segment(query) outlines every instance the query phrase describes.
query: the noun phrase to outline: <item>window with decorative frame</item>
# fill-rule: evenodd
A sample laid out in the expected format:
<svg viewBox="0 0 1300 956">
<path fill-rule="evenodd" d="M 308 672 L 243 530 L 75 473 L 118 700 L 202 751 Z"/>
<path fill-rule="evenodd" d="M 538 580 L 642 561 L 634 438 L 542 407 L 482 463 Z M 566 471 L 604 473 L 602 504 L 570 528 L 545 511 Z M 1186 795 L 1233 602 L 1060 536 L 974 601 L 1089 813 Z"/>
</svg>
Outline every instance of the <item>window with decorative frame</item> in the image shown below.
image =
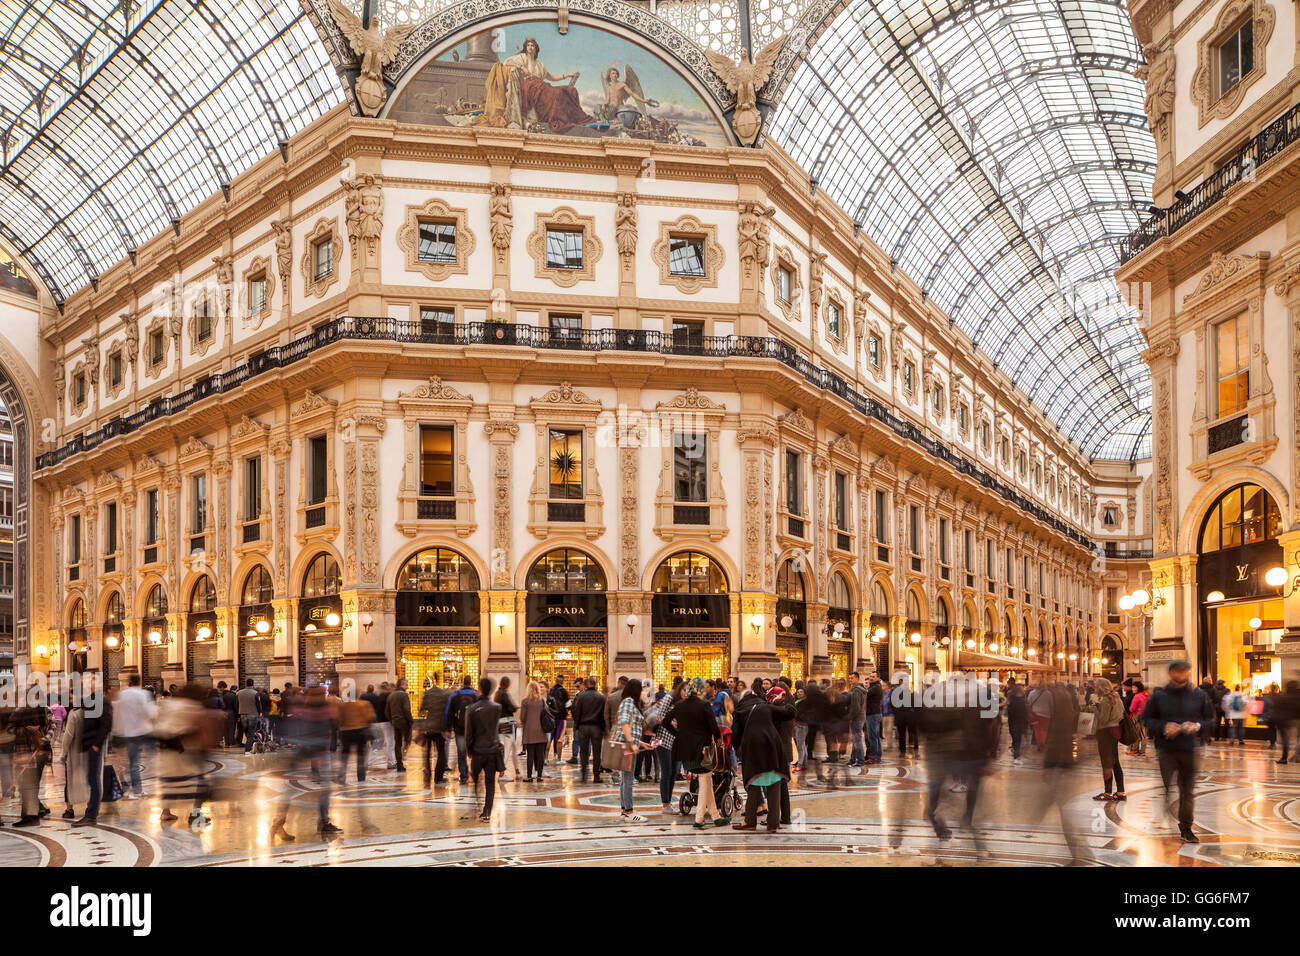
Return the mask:
<svg viewBox="0 0 1300 956">
<path fill-rule="evenodd" d="M 705 288 L 717 288 L 720 270 L 725 260 L 724 250 L 717 240 L 717 226 L 705 224 L 695 217 L 686 215 L 672 222 L 660 222 L 659 237 L 651 246 L 651 257 L 658 267 L 660 284 L 673 287 L 684 294 L 693 294 Z"/>
<path fill-rule="evenodd" d="M 468 210 L 454 207 L 440 199 L 432 198 L 420 206 L 407 206 L 403 225 L 397 230 L 397 245 L 404 252 L 406 272 L 419 272 L 431 281 L 440 282 L 454 275 L 468 274 L 469 259 L 477 244 L 476 238 L 468 225 Z"/>
<path fill-rule="evenodd" d="M 1219 10 L 1213 24 L 1197 41 L 1196 66 L 1190 86 L 1191 99 L 1197 106 L 1199 127 L 1204 127 L 1211 119 L 1227 119 L 1241 106 L 1247 89 L 1266 74 L 1266 52 L 1276 21 L 1276 9 L 1266 0 L 1229 0 Z"/>
<path fill-rule="evenodd" d="M 398 529 L 409 537 L 434 529 L 451 532 L 460 537 L 468 537 L 478 526 L 474 519 L 475 497 L 468 464 L 469 420 L 475 402 L 468 396 L 434 376 L 425 383 L 410 390 L 399 392 L 397 399 L 404 426 L 405 464 L 398 496 Z"/>
<path fill-rule="evenodd" d="M 715 541 L 727 535 L 726 500 L 721 471 L 721 433 L 727 410 L 692 387 L 679 396 L 657 404 L 651 428 L 661 439 L 660 477 L 655 498 L 655 534 L 668 542 L 684 536 L 704 536 Z"/>
<path fill-rule="evenodd" d="M 530 401 L 534 415 L 537 464 L 529 499 L 530 519 L 526 530 L 539 537 L 560 533 L 582 534 L 589 538 L 604 533 L 603 500 L 595 458 L 597 421 L 603 409 L 602 404 L 564 382 L 560 387 Z"/>
<path fill-rule="evenodd" d="M 915 381 L 916 373 L 915 364 L 909 359 L 902 362 L 902 385 L 904 392 L 910 396 L 914 394 L 915 390 Z"/>
<path fill-rule="evenodd" d="M 800 269 L 792 250 L 785 246 L 776 246 L 773 250 L 770 277 L 774 294 L 774 306 L 787 322 L 797 322 L 800 318 L 800 300 L 803 289 Z"/>
<path fill-rule="evenodd" d="M 339 275 L 343 254 L 343 243 L 337 219 L 329 217 L 323 217 L 318 220 L 305 238 L 305 250 L 300 263 L 305 295 L 309 297 L 323 297 L 334 284 L 341 280 Z"/>
<path fill-rule="evenodd" d="M 1214 417 L 1222 419 L 1245 410 L 1250 396 L 1250 331 L 1248 318 L 1244 313 L 1219 322 L 1213 328 L 1213 339 L 1215 379 L 1215 396 Z"/>
<path fill-rule="evenodd" d="M 571 288 L 580 282 L 594 279 L 596 267 L 603 255 L 603 244 L 597 235 L 594 216 L 581 214 L 571 207 L 563 206 L 550 211 L 535 213 L 534 228 L 526 239 L 525 247 L 534 264 L 534 273 L 536 278 L 549 280 L 562 288 Z"/>
</svg>

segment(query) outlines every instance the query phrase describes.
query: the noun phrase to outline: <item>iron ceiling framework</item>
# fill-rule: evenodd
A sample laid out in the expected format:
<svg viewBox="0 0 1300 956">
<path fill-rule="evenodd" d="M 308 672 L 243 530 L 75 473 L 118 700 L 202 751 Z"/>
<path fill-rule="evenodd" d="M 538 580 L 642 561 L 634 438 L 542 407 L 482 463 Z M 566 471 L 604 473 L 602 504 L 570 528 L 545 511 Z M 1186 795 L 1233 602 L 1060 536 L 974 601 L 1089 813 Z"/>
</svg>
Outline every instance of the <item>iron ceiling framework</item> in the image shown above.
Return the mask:
<svg viewBox="0 0 1300 956">
<path fill-rule="evenodd" d="M 179 229 L 180 217 L 217 191 L 228 192 L 232 179 L 342 100 L 338 79 L 311 24 L 297 4 L 265 0 L 46 0 L 40 3 L 0 0 L 0 231 L 34 269 L 58 304 L 123 258 L 132 257 L 143 242 L 170 228 Z"/>
<path fill-rule="evenodd" d="M 1150 455 L 1150 385 L 1135 315 L 1111 278 L 1123 243 L 1149 202 L 1156 155 L 1142 108 L 1143 85 L 1133 74 L 1143 62 L 1122 0 L 975 0 L 851 0 L 820 31 L 780 98 L 770 134 L 803 165 L 819 188 L 835 199 L 976 345 L 1090 458 L 1132 460 Z"/>
</svg>

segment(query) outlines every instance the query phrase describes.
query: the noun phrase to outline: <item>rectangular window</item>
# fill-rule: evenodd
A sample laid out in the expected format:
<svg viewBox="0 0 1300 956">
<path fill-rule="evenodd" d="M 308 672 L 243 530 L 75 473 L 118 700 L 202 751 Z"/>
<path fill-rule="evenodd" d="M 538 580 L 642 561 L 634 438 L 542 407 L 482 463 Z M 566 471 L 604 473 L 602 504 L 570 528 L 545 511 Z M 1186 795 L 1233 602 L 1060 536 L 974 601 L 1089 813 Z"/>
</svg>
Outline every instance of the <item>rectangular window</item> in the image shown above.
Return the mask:
<svg viewBox="0 0 1300 956">
<path fill-rule="evenodd" d="M 83 405 L 86 401 L 87 397 L 87 380 L 85 374 L 77 374 L 73 380 L 73 395 L 74 405 L 79 406 Z"/>
<path fill-rule="evenodd" d="M 960 405 L 958 409 L 958 420 L 959 428 L 964 432 L 968 426 L 968 410 L 966 405 Z"/>
<path fill-rule="evenodd" d="M 868 345 L 868 350 L 869 360 L 872 367 L 878 370 L 881 368 L 881 340 L 877 335 L 873 334 L 869 336 Z"/>
<path fill-rule="evenodd" d="M 0 440 L 0 466 L 12 467 L 14 462 L 14 445 L 12 441 L 6 440 Z"/>
<path fill-rule="evenodd" d="M 0 564 L 0 587 L 7 591 L 12 590 L 13 586 L 13 562 L 5 558 Z M 8 634 L 12 634 L 12 615 L 5 615 L 4 626 L 4 632 Z"/>
<path fill-rule="evenodd" d="M 212 337 L 212 320 L 209 302 L 205 296 L 196 304 L 197 338 L 199 342 L 203 342 Z"/>
<path fill-rule="evenodd" d="M 938 522 L 938 531 L 939 539 L 938 544 L 940 565 L 950 565 L 949 546 L 949 523 L 947 518 L 941 517 Z"/>
<path fill-rule="evenodd" d="M 261 477 L 262 465 L 261 458 L 256 456 L 245 459 L 244 466 L 244 522 L 250 522 L 258 520 L 261 515 Z"/>
<path fill-rule="evenodd" d="M 704 343 L 704 325 L 703 321 L 678 320 L 674 319 L 672 323 L 672 343 L 674 350 L 679 352 L 702 351 Z"/>
<path fill-rule="evenodd" d="M 115 554 L 118 548 L 118 529 L 117 525 L 118 515 L 116 502 L 108 502 L 105 506 L 105 555 Z"/>
<path fill-rule="evenodd" d="M 913 554 L 920 554 L 920 511 L 919 506 L 913 505 L 909 505 L 908 516 L 908 541 L 909 551 Z"/>
<path fill-rule="evenodd" d="M 678 502 L 707 502 L 707 433 L 674 433 L 674 500 Z"/>
<path fill-rule="evenodd" d="M 579 430 L 549 429 L 550 455 L 549 463 L 550 481 L 550 500 L 574 500 L 583 498 L 583 433 Z"/>
<path fill-rule="evenodd" d="M 313 244 L 313 262 L 314 266 L 313 273 L 317 281 L 330 276 L 333 271 L 333 240 L 331 236 Z"/>
<path fill-rule="evenodd" d="M 1005 554 L 1005 581 L 1008 586 L 1014 586 L 1014 552 L 1012 548 L 1007 548 Z"/>
<path fill-rule="evenodd" d="M 848 531 L 847 515 L 848 477 L 844 472 L 836 472 L 834 476 L 834 517 L 836 530 Z"/>
<path fill-rule="evenodd" d="M 1217 49 L 1219 75 L 1218 96 L 1223 97 L 1234 87 L 1253 69 L 1253 18 L 1247 20 L 1224 42 Z"/>
<path fill-rule="evenodd" d="M 149 352 L 151 365 L 160 365 L 164 361 L 165 351 L 165 341 L 163 331 L 155 331 L 150 334 L 149 339 Z"/>
<path fill-rule="evenodd" d="M 791 302 L 792 292 L 792 271 L 784 266 L 778 266 L 777 273 L 777 294 L 780 299 L 787 304 Z"/>
<path fill-rule="evenodd" d="M 455 336 L 455 314 L 454 310 L 421 307 L 419 312 L 420 334 L 427 337 L 442 336 Z"/>
<path fill-rule="evenodd" d="M 0 517 L 13 518 L 13 488 L 6 486 L 0 486 Z"/>
<path fill-rule="evenodd" d="M 114 351 L 109 356 L 108 362 L 109 380 L 110 385 L 115 387 L 122 384 L 123 380 L 123 357 L 121 351 Z"/>
<path fill-rule="evenodd" d="M 1217 393 L 1217 415 L 1221 418 L 1245 409 L 1249 396 L 1249 372 L 1250 354 L 1249 331 L 1247 317 L 1243 315 L 1219 323 L 1215 328 L 1215 350 Z"/>
<path fill-rule="evenodd" d="M 830 335 L 837 339 L 842 338 L 841 323 L 841 311 L 839 307 L 836 303 L 832 302 L 828 304 L 827 321 L 828 328 Z"/>
<path fill-rule="evenodd" d="M 874 528 L 876 541 L 882 544 L 888 544 L 888 517 L 886 492 L 877 489 L 874 493 L 873 509 L 874 513 Z"/>
<path fill-rule="evenodd" d="M 266 276 L 264 273 L 248 279 L 248 298 L 249 314 L 256 316 L 267 308 L 268 301 L 267 297 L 268 289 Z"/>
<path fill-rule="evenodd" d="M 581 340 L 582 326 L 582 315 L 550 313 L 548 317 L 550 332 L 552 340 L 577 342 Z"/>
<path fill-rule="evenodd" d="M 936 385 L 933 389 L 932 398 L 933 410 L 936 415 L 941 417 L 943 413 L 943 390 L 941 386 Z"/>
<path fill-rule="evenodd" d="M 421 221 L 418 226 L 418 243 L 417 256 L 419 261 L 441 263 L 457 263 L 456 238 L 456 223 L 452 221 Z"/>
<path fill-rule="evenodd" d="M 914 387 L 915 369 L 913 363 L 906 360 L 903 364 L 903 386 L 905 391 L 910 394 L 914 392 Z"/>
<path fill-rule="evenodd" d="M 1030 562 L 1028 557 L 1022 557 L 1022 569 L 1021 584 L 1023 589 L 1028 592 L 1030 580 Z"/>
<path fill-rule="evenodd" d="M 452 426 L 440 425 L 428 425 L 420 427 L 420 495 L 428 497 L 450 497 L 454 495 L 454 431 Z"/>
<path fill-rule="evenodd" d="M 580 230 L 569 230 L 548 228 L 546 232 L 546 268 L 579 270 L 583 268 L 584 260 L 584 233 Z"/>
<path fill-rule="evenodd" d="M 966 529 L 963 533 L 963 543 L 964 567 L 967 572 L 973 573 L 975 557 L 974 554 L 974 544 L 973 531 Z"/>
<path fill-rule="evenodd" d="M 145 512 L 144 545 L 151 546 L 157 544 L 159 537 L 159 521 L 160 517 L 159 502 L 159 490 L 151 489 L 145 492 Z"/>
<path fill-rule="evenodd" d="M 190 525 L 192 534 L 202 534 L 206 529 L 207 502 L 206 497 L 206 474 L 196 474 L 191 477 L 191 494 L 190 498 L 191 512 L 191 518 Z"/>
<path fill-rule="evenodd" d="M 985 575 L 991 582 L 995 577 L 995 568 L 994 547 L 993 543 L 990 539 L 986 544 L 985 549 Z"/>
<path fill-rule="evenodd" d="M 980 435 L 980 444 L 982 449 L 987 453 L 990 446 L 990 430 L 988 422 L 986 421 L 981 423 L 979 431 Z"/>
<path fill-rule="evenodd" d="M 79 564 L 81 560 L 81 514 L 71 515 L 69 524 L 68 559 L 69 564 Z"/>
<path fill-rule="evenodd" d="M 800 470 L 801 456 L 797 451 L 787 450 L 786 457 L 785 491 L 786 503 L 786 509 L 791 515 L 801 515 L 801 496 Z"/>
<path fill-rule="evenodd" d="M 324 502 L 328 494 L 329 461 L 327 436 L 323 434 L 311 437 L 308 442 L 309 459 L 308 466 L 309 493 L 308 504 L 318 505 Z"/>
<path fill-rule="evenodd" d="M 705 255 L 705 241 L 703 237 L 677 236 L 669 236 L 669 272 L 673 276 L 703 277 L 707 275 Z"/>
</svg>

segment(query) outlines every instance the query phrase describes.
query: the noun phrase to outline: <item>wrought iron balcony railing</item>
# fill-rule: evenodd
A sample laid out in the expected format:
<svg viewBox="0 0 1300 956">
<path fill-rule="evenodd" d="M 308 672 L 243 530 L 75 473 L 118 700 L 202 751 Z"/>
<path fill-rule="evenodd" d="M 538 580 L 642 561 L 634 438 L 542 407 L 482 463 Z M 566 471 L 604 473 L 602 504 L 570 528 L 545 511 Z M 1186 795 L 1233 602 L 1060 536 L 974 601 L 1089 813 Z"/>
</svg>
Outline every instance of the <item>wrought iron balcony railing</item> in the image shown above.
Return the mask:
<svg viewBox="0 0 1300 956">
<path fill-rule="evenodd" d="M 841 376 L 812 362 L 789 343 L 774 337 L 740 336 L 704 336 L 687 344 L 674 341 L 673 335 L 651 330 L 557 330 L 505 323 L 474 322 L 456 326 L 453 333 L 441 325 L 436 331 L 417 320 L 342 315 L 282 346 L 273 346 L 225 372 L 217 372 L 174 395 L 159 397 L 134 413 L 113 418 L 98 429 L 77 435 L 61 446 L 36 457 L 36 470 L 47 469 L 120 435 L 129 434 L 157 420 L 180 413 L 208 396 L 235 390 L 257 375 L 296 363 L 317 350 L 341 341 L 371 340 L 441 345 L 597 351 L 626 351 L 719 358 L 774 359 L 797 373 L 812 386 L 834 394 L 866 417 L 870 417 L 1057 532 L 1092 550 L 1093 542 L 1075 528 L 940 441 L 926 435 L 917 425 L 900 417 L 872 397 L 860 393 Z"/>
</svg>

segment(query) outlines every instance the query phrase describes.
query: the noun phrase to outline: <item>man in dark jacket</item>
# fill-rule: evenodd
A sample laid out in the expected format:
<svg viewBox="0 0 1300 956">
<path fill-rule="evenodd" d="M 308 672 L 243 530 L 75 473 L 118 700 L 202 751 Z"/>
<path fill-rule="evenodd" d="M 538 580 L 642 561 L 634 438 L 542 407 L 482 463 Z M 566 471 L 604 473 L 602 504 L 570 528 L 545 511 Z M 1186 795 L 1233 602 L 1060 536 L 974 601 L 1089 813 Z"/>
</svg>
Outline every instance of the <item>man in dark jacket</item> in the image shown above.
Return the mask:
<svg viewBox="0 0 1300 956">
<path fill-rule="evenodd" d="M 107 694 L 96 688 L 94 674 L 86 674 L 81 705 L 83 709 L 81 736 L 81 747 L 83 751 L 90 796 L 84 816 L 72 824 L 78 827 L 96 825 L 102 793 L 103 750 L 111 732 L 112 721 L 111 704 Z"/>
<path fill-rule="evenodd" d="M 867 751 L 865 736 L 867 689 L 858 672 L 854 671 L 848 675 L 849 687 L 849 724 L 852 746 L 848 767 L 862 767 L 867 761 Z"/>
<path fill-rule="evenodd" d="M 594 771 L 594 782 L 601 783 L 601 748 L 605 730 L 604 717 L 606 699 L 596 688 L 596 679 L 588 676 L 583 690 L 574 697 L 571 708 L 575 738 L 578 742 L 581 781 L 585 782 L 588 778 L 589 755 Z"/>
<path fill-rule="evenodd" d="M 431 683 L 424 692 L 420 707 L 420 714 L 423 719 L 423 730 L 425 737 L 425 745 L 423 763 L 425 787 L 429 786 L 431 781 L 437 784 L 444 783 L 447 765 L 446 740 L 444 736 L 444 714 L 451 692 L 449 688 L 444 688 Z M 431 775 L 430 765 L 431 761 L 430 752 L 435 747 L 437 752 L 437 759 Z"/>
<path fill-rule="evenodd" d="M 406 678 L 397 680 L 396 688 L 388 696 L 386 717 L 391 725 L 394 738 L 394 751 L 397 771 L 405 771 L 404 756 L 411 739 L 412 715 Z"/>
<path fill-rule="evenodd" d="M 386 768 L 390 770 L 395 769 L 396 762 L 394 756 L 394 740 L 393 729 L 388 717 L 388 701 L 393 687 L 385 681 L 380 684 L 374 705 L 376 709 L 376 720 L 372 727 L 378 738 L 384 754 Z"/>
<path fill-rule="evenodd" d="M 867 740 L 867 751 L 866 764 L 879 764 L 881 760 L 881 730 L 883 718 L 882 708 L 883 700 L 883 688 L 878 674 L 872 673 L 868 679 L 865 706 L 865 725 Z"/>
<path fill-rule="evenodd" d="M 478 821 L 485 823 L 490 822 L 494 799 L 497 769 L 497 753 L 501 744 L 498 730 L 502 707 L 490 699 L 493 683 L 490 678 L 484 677 L 479 680 L 479 693 L 474 701 L 465 708 L 465 724 L 464 743 L 470 754 L 470 771 L 476 786 L 481 773 L 486 773 L 485 804 Z"/>
<path fill-rule="evenodd" d="M 471 704 L 478 700 L 478 693 L 473 689 L 470 675 L 464 675 L 462 687 L 449 697 L 444 712 L 443 724 L 445 738 L 455 737 L 457 749 L 458 768 L 462 785 L 469 783 L 469 769 L 465 738 L 465 713 Z"/>
<path fill-rule="evenodd" d="M 1296 733 L 1297 725 L 1300 721 L 1300 681 L 1289 680 L 1284 692 L 1273 695 L 1270 703 L 1269 718 L 1271 725 L 1275 727 L 1282 743 L 1282 756 L 1277 762 L 1283 764 L 1300 760 L 1300 748 L 1296 741 Z"/>
<path fill-rule="evenodd" d="M 1183 660 L 1175 660 L 1168 666 L 1169 684 L 1155 690 L 1142 713 L 1149 735 L 1155 742 L 1159 765 L 1167 798 L 1172 778 L 1176 775 L 1179 794 L 1178 819 L 1182 841 L 1190 843 L 1200 842 L 1192 830 L 1197 745 L 1202 735 L 1214 724 L 1214 705 L 1208 693 L 1190 684 L 1190 664 Z"/>
</svg>

